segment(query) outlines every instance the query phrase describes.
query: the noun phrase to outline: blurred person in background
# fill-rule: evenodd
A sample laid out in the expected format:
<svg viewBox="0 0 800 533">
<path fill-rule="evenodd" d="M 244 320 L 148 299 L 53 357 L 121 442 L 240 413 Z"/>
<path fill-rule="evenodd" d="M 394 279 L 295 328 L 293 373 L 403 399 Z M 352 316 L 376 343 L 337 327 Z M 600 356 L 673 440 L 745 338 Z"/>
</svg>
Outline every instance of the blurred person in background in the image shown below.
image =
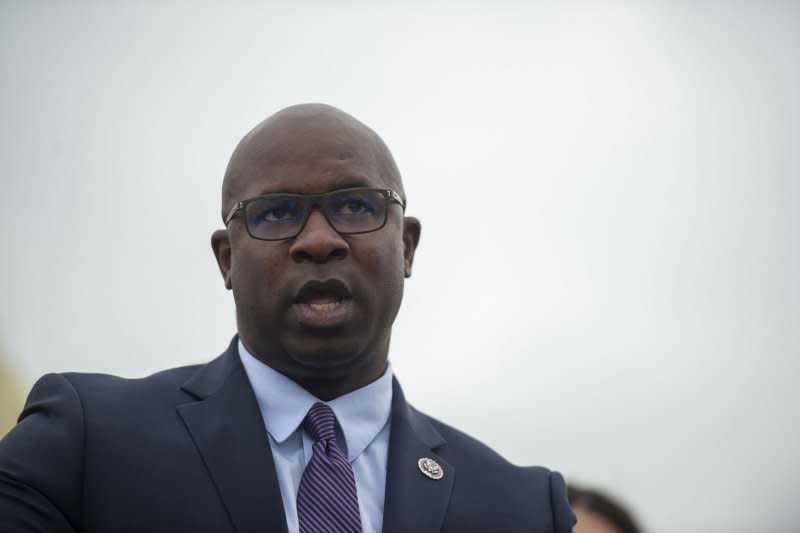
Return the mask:
<svg viewBox="0 0 800 533">
<path fill-rule="evenodd" d="M 571 506 L 577 518 L 577 523 L 574 528 L 574 533 L 643 533 L 628 510 L 622 505 L 603 492 L 595 489 L 577 487 L 571 484 L 568 488 L 568 498 Z"/>
<path fill-rule="evenodd" d="M 24 402 L 24 394 L 16 376 L 3 354 L 0 352 L 0 437 L 6 434 L 14 425 Z"/>
</svg>

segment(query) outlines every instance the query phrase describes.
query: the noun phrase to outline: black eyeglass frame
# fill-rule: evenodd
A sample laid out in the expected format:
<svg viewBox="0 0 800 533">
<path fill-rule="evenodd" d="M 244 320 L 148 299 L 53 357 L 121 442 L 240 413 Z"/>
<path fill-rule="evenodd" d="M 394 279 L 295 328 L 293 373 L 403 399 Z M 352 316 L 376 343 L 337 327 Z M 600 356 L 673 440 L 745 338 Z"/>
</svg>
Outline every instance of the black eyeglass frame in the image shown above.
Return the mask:
<svg viewBox="0 0 800 533">
<path fill-rule="evenodd" d="M 399 204 L 404 212 L 406 206 L 400 194 L 393 190 L 367 187 L 357 187 L 334 190 L 327 193 L 312 195 L 281 193 L 267 194 L 239 201 L 234 204 L 224 219 L 224 224 L 226 228 L 237 213 L 244 210 L 248 204 L 267 198 L 301 198 L 309 203 L 310 207 L 296 233 L 287 237 L 273 238 L 266 238 L 253 235 L 245 216 L 244 224 L 247 232 L 253 239 L 268 241 L 277 241 L 291 239 L 297 236 L 303 231 L 314 208 L 318 208 L 321 213 L 331 227 L 341 235 L 351 235 L 369 233 L 382 229 L 388 220 L 389 204 L 393 202 Z M 347 232 L 339 231 L 322 208 L 321 199 L 327 197 L 350 192 L 381 192 L 387 203 L 383 219 L 379 226 L 373 229 L 362 231 Z"/>
</svg>

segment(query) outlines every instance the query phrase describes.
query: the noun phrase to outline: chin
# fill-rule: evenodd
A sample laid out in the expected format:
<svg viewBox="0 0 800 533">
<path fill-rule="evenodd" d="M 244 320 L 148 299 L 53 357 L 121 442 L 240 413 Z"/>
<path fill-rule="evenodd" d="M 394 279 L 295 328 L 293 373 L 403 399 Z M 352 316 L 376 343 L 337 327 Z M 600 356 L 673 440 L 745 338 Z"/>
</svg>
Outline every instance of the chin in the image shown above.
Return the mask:
<svg viewBox="0 0 800 533">
<path fill-rule="evenodd" d="M 297 371 L 309 377 L 343 377 L 352 373 L 354 369 L 366 364 L 363 346 L 358 346 L 353 343 L 338 342 L 329 340 L 310 343 L 305 339 L 302 346 L 287 346 L 287 353 L 296 366 Z"/>
</svg>

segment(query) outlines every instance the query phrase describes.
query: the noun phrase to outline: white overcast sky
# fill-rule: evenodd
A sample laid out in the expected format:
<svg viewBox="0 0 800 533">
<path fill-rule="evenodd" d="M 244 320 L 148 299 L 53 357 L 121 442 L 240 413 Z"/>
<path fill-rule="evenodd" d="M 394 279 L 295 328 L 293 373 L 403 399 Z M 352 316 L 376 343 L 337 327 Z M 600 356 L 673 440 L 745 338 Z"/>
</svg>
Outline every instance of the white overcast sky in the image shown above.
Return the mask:
<svg viewBox="0 0 800 533">
<path fill-rule="evenodd" d="M 422 241 L 393 338 L 391 360 L 410 400 L 423 410 L 475 435 L 517 463 L 550 465 L 574 481 L 606 488 L 630 504 L 651 532 L 756 532 L 800 529 L 797 495 L 800 475 L 800 3 L 775 1 L 395 2 L 0 2 L 0 224 L 0 348 L 26 388 L 47 371 L 81 370 L 141 376 L 162 368 L 209 360 L 224 349 L 235 330 L 232 296 L 224 289 L 209 247 L 209 234 L 219 226 L 219 188 L 226 161 L 239 138 L 264 117 L 287 105 L 315 100 L 336 105 L 372 126 L 391 147 L 406 181 L 410 213 L 423 221 Z"/>
</svg>

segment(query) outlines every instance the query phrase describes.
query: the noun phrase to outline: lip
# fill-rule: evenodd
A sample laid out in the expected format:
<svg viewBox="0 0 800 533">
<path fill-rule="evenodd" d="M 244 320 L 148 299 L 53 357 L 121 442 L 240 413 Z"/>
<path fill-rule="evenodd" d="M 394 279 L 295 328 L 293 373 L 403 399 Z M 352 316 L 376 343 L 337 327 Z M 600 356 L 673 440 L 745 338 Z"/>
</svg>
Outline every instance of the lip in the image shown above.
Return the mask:
<svg viewBox="0 0 800 533">
<path fill-rule="evenodd" d="M 323 281 L 314 280 L 305 282 L 295 295 L 293 303 L 300 303 L 318 294 L 322 293 L 331 295 L 341 300 L 350 299 L 352 295 L 347 285 L 342 281 L 336 278 L 333 278 Z"/>
<path fill-rule="evenodd" d="M 304 284 L 297 293 L 291 306 L 295 313 L 299 323 L 309 328 L 334 328 L 339 327 L 349 321 L 353 314 L 354 306 L 351 292 L 343 281 L 336 279 L 331 279 L 324 281 L 310 281 Z M 331 301 L 322 303 L 312 301 L 321 295 L 329 296 Z"/>
<path fill-rule="evenodd" d="M 349 297 L 340 301 L 331 309 L 322 309 L 316 308 L 307 303 L 297 302 L 292 305 L 300 323 L 305 326 L 315 328 L 332 328 L 339 327 L 348 322 L 353 312 L 353 301 Z"/>
</svg>

